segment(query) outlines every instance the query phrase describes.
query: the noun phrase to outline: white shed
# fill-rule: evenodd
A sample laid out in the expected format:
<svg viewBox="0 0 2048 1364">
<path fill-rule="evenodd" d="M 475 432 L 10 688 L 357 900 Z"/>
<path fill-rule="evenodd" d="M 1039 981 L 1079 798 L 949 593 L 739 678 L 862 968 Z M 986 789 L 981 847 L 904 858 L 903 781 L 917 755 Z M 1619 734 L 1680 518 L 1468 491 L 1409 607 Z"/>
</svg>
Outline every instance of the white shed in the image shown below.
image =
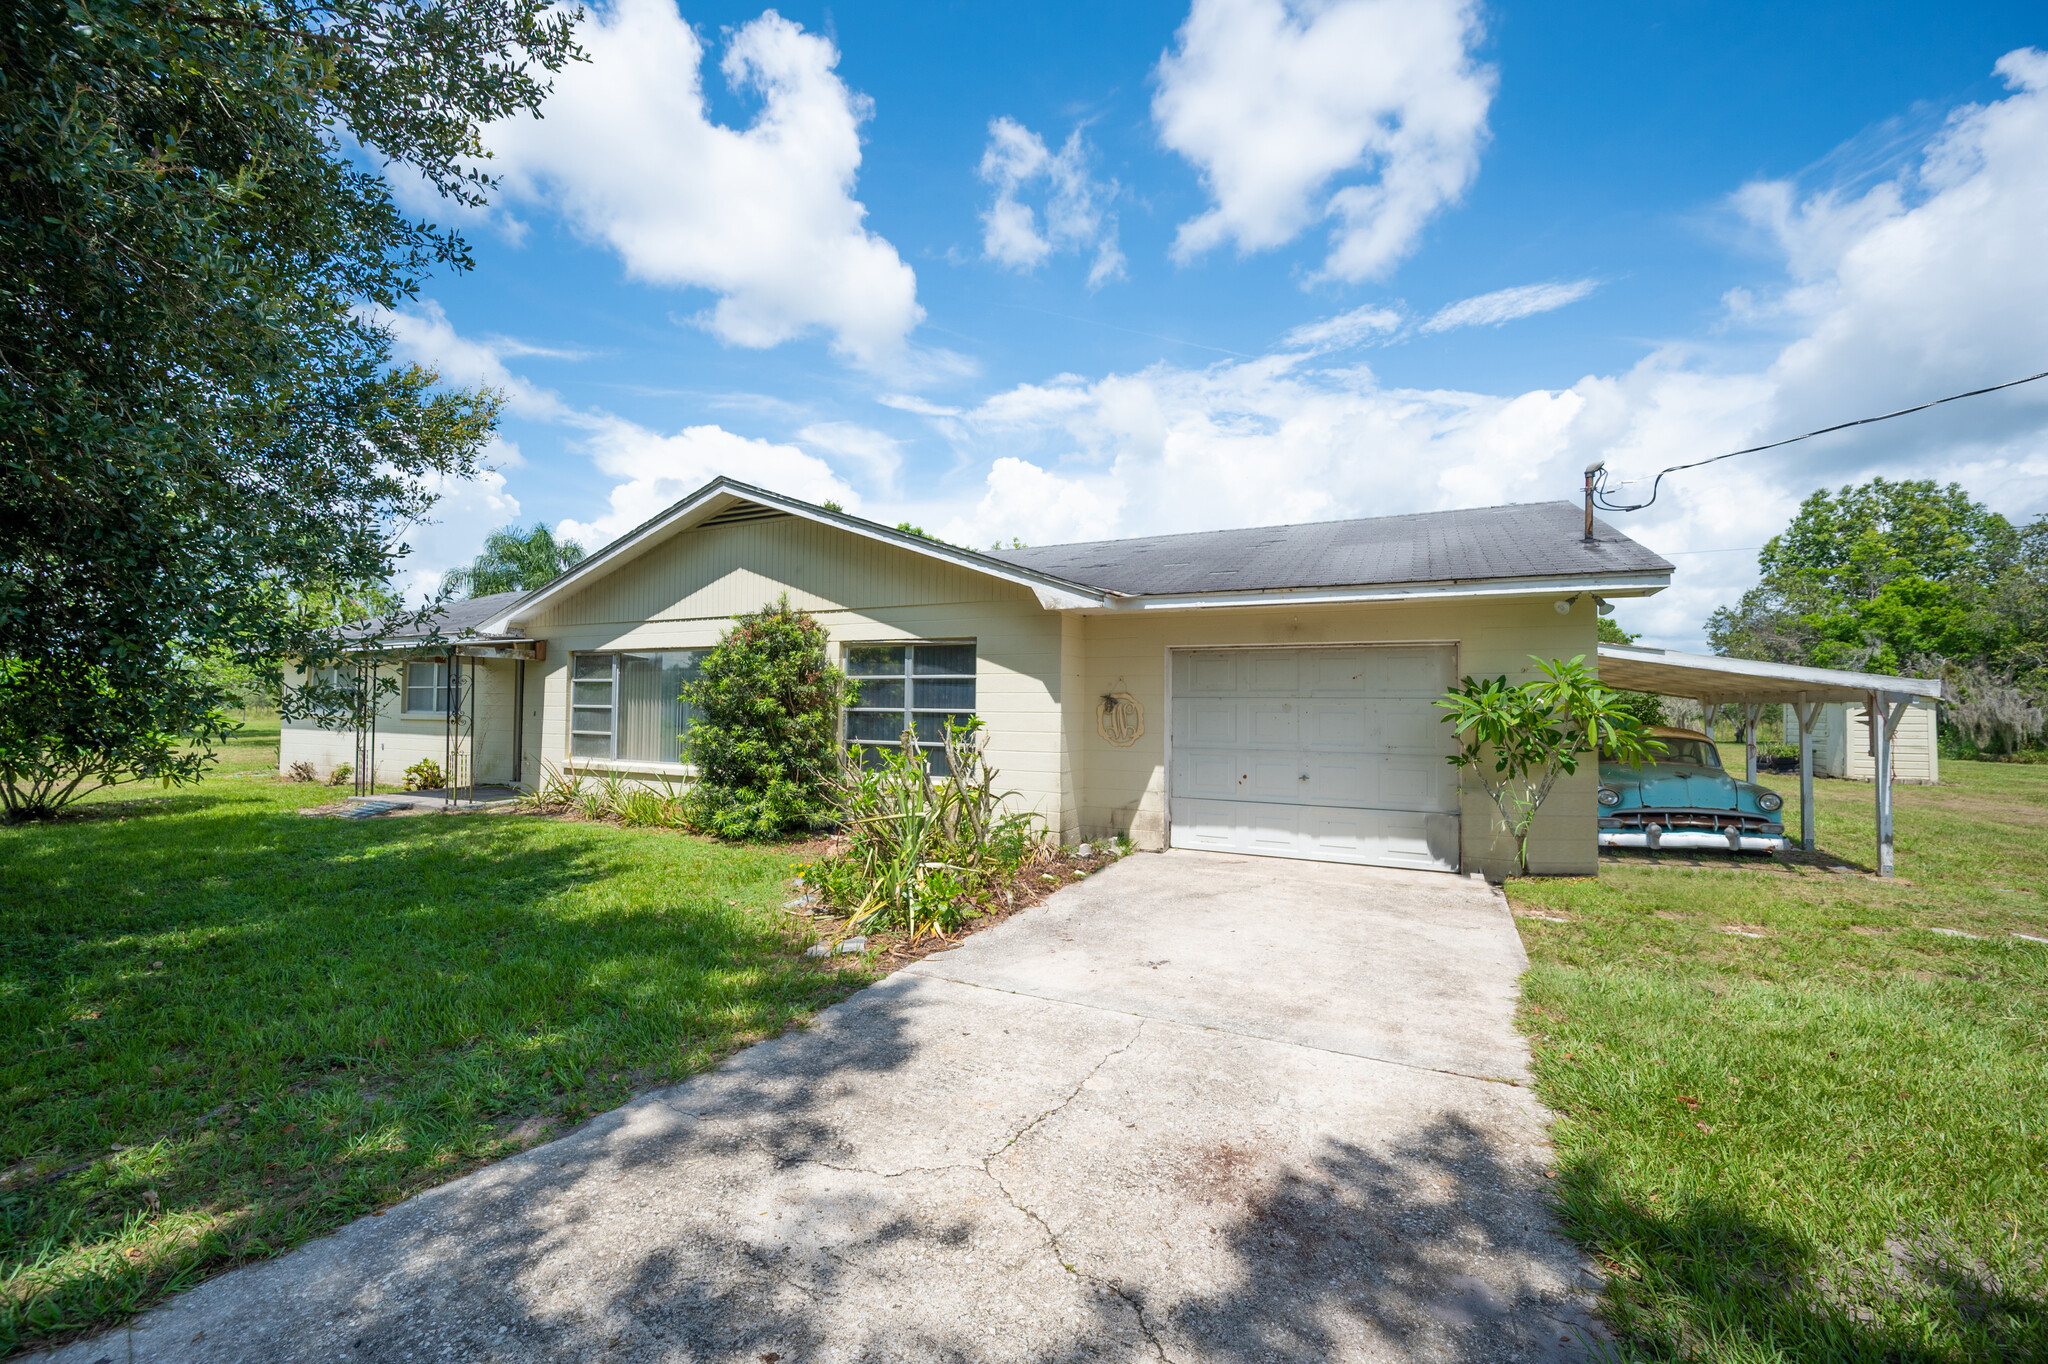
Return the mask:
<svg viewBox="0 0 2048 1364">
<path fill-rule="evenodd" d="M 1872 781 L 1876 771 L 1868 709 L 1860 703 L 1822 705 L 1814 727 L 1814 767 L 1817 776 Z M 1903 715 L 1893 740 L 1893 780 L 1915 784 L 1938 783 L 1937 706 L 1932 698 L 1919 697 Z M 1797 722 L 1794 705 L 1783 707 L 1786 734 L 1796 733 Z"/>
</svg>

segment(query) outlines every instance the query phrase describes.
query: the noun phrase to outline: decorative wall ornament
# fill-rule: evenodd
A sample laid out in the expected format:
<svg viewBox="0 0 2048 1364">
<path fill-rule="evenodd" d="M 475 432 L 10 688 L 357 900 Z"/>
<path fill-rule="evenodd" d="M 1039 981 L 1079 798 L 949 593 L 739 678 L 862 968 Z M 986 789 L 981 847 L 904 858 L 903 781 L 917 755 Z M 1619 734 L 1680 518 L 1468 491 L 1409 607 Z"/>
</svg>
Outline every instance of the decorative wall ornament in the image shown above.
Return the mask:
<svg viewBox="0 0 2048 1364">
<path fill-rule="evenodd" d="M 1117 747 L 1129 747 L 1145 734 L 1144 712 L 1136 698 L 1127 692 L 1117 692 L 1103 695 L 1097 707 L 1098 731 L 1107 742 Z"/>
</svg>

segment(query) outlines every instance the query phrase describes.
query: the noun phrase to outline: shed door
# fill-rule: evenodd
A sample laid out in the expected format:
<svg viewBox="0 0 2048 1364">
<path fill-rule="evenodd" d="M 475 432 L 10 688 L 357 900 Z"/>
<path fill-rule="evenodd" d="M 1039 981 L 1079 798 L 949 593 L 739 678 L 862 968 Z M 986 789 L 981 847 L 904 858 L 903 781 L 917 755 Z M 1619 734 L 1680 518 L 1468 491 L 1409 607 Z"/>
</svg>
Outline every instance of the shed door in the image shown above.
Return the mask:
<svg viewBox="0 0 2048 1364">
<path fill-rule="evenodd" d="M 1432 702 L 1454 684 L 1455 654 L 1449 646 L 1347 646 L 1174 651 L 1170 793 L 1171 844 L 1178 847 L 1329 861 L 1455 871 L 1460 860 L 1457 774 L 1445 759 L 1455 748 L 1451 729 Z"/>
</svg>

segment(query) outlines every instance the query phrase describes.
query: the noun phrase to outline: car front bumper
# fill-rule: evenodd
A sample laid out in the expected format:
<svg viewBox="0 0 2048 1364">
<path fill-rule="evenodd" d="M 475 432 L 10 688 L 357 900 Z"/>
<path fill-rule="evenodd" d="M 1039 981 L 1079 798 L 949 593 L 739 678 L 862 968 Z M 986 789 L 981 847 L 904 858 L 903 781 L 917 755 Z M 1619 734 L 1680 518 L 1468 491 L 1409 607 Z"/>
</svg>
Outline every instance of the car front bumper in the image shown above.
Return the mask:
<svg viewBox="0 0 2048 1364">
<path fill-rule="evenodd" d="M 1628 847 L 1664 850 L 1699 849 L 1769 853 L 1791 850 L 1791 840 L 1782 834 L 1747 833 L 1735 830 L 1724 832 L 1695 829 L 1668 830 L 1635 828 L 1601 828 L 1598 833 L 1598 845 L 1602 847 Z"/>
</svg>

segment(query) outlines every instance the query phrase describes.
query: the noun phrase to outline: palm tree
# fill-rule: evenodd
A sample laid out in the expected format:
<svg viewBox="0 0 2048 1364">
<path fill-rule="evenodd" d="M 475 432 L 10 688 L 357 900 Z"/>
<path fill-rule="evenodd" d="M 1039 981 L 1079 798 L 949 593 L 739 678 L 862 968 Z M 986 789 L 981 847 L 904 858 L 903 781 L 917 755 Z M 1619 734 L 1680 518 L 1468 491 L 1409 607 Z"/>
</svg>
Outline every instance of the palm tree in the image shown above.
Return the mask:
<svg viewBox="0 0 2048 1364">
<path fill-rule="evenodd" d="M 544 585 L 580 561 L 586 555 L 582 546 L 573 541 L 556 539 L 545 523 L 538 523 L 529 531 L 522 532 L 518 527 L 507 527 L 487 535 L 484 550 L 469 567 L 450 570 L 444 577 L 443 588 L 451 594 L 473 598 L 511 591 L 530 591 Z"/>
</svg>

